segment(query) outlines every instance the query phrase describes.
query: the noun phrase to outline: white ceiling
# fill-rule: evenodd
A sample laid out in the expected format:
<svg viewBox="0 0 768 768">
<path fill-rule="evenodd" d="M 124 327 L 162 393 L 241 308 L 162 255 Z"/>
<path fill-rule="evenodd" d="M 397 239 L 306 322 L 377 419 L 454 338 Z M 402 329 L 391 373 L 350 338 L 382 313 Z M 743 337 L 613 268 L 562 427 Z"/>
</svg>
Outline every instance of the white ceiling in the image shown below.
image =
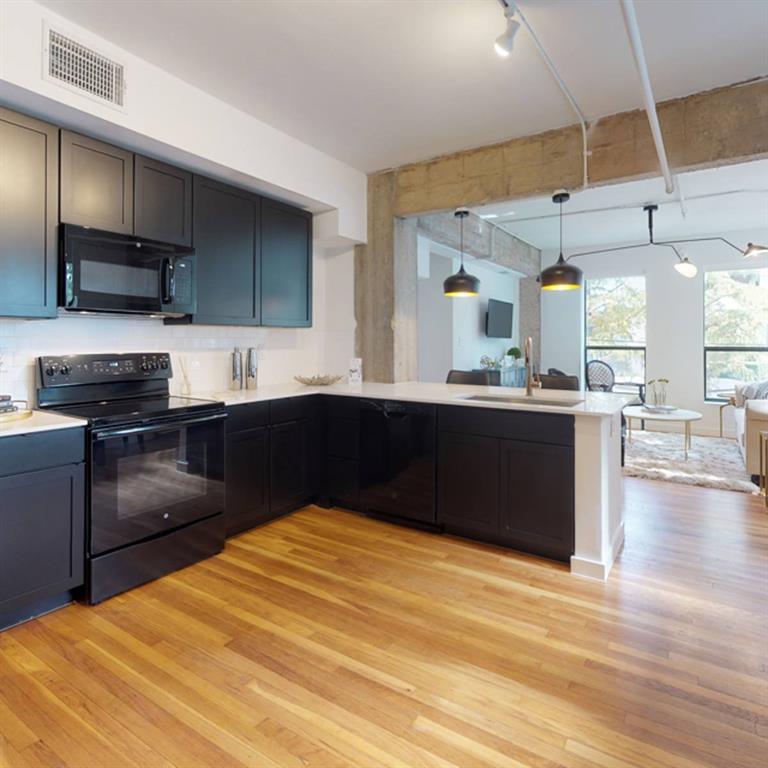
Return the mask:
<svg viewBox="0 0 768 768">
<path fill-rule="evenodd" d="M 685 173 L 675 176 L 680 195 L 667 195 L 660 177 L 572 192 L 571 199 L 563 205 L 565 250 L 620 243 L 641 242 L 648 239 L 647 216 L 642 207 L 652 202 L 660 205 L 653 221 L 656 239 L 742 232 L 748 237 L 750 231 L 768 230 L 768 159 L 741 164 Z M 477 207 L 474 211 L 496 225 L 541 249 L 557 248 L 559 244 L 558 206 L 552 203 L 551 196 Z"/>
<path fill-rule="evenodd" d="M 500 60 L 493 51 L 493 41 L 504 29 L 503 13 L 496 0 L 240 0 L 236 2 L 161 0 L 43 0 L 43 4 L 120 46 L 299 139 L 359 169 L 371 171 L 573 123 L 573 115 L 525 31 L 520 29 L 512 57 Z M 768 3 L 763 0 L 635 0 L 657 101 L 768 74 Z M 520 5 L 589 119 L 642 106 L 640 92 L 618 0 L 521 0 Z"/>
</svg>

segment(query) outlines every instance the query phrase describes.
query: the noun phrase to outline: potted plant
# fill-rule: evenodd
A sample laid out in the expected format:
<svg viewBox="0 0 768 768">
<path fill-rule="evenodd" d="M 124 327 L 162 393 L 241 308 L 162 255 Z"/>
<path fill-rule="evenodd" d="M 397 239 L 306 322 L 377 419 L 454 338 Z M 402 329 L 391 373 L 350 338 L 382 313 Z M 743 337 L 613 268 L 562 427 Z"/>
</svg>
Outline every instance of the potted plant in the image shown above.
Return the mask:
<svg viewBox="0 0 768 768">
<path fill-rule="evenodd" d="M 520 366 L 520 360 L 522 357 L 522 353 L 519 347 L 513 346 L 508 349 L 506 353 L 507 358 L 510 358 L 510 364 L 516 366 Z"/>
</svg>

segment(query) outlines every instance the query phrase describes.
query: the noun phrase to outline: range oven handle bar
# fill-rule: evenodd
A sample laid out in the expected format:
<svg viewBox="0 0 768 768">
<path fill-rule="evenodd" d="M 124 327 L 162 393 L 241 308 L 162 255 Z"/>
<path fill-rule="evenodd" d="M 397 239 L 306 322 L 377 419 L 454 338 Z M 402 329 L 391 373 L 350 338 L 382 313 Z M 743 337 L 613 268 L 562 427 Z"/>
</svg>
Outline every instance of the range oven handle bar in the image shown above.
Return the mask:
<svg viewBox="0 0 768 768">
<path fill-rule="evenodd" d="M 227 418 L 227 414 L 222 412 L 205 416 L 188 418 L 163 422 L 140 426 L 112 429 L 94 431 L 93 436 L 94 441 L 104 440 L 117 437 L 160 432 L 173 431 L 182 427 L 203 424 L 223 420 Z"/>
</svg>

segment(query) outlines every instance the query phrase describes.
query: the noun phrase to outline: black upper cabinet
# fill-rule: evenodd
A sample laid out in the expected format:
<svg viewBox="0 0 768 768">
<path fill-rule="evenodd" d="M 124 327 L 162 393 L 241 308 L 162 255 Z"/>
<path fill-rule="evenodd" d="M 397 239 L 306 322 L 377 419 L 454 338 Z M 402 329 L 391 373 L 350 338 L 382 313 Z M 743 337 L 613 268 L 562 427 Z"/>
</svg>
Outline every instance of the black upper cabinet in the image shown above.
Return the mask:
<svg viewBox="0 0 768 768">
<path fill-rule="evenodd" d="M 54 317 L 57 311 L 56 275 L 57 253 L 56 227 L 58 216 L 58 128 L 0 107 L 0 315 L 10 317 Z"/>
<path fill-rule="evenodd" d="M 61 131 L 61 222 L 92 227 L 118 233 L 131 234 L 133 230 L 134 168 L 134 158 L 133 153 L 108 144 L 67 131 Z"/>
<path fill-rule="evenodd" d="M 138 236 L 184 246 L 192 246 L 192 177 L 191 173 L 152 159 L 136 155 L 134 170 L 134 233 Z"/>
<path fill-rule="evenodd" d="M 252 193 L 201 177 L 194 176 L 193 235 L 197 261 L 197 311 L 192 322 L 235 325 L 258 325 L 261 319 L 260 300 L 259 240 L 258 236 L 260 211 L 259 198 Z"/>
<path fill-rule="evenodd" d="M 272 200 L 262 199 L 261 214 L 261 322 L 265 326 L 306 327 L 312 326 L 312 217 L 310 213 Z"/>
</svg>

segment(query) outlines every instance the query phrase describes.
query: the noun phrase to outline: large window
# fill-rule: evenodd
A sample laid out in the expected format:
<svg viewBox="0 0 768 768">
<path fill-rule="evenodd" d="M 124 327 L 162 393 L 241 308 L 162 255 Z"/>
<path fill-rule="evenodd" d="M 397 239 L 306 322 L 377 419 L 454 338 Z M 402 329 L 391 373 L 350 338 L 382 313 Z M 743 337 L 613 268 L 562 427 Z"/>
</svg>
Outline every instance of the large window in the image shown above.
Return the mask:
<svg viewBox="0 0 768 768">
<path fill-rule="evenodd" d="M 617 383 L 645 384 L 646 320 L 646 301 L 645 278 L 641 276 L 590 279 L 586 281 L 586 362 L 595 359 L 605 361 L 613 368 Z"/>
<path fill-rule="evenodd" d="M 705 398 L 710 399 L 726 399 L 737 384 L 759 381 L 768 379 L 768 268 L 708 271 L 704 276 L 704 336 Z"/>
</svg>

